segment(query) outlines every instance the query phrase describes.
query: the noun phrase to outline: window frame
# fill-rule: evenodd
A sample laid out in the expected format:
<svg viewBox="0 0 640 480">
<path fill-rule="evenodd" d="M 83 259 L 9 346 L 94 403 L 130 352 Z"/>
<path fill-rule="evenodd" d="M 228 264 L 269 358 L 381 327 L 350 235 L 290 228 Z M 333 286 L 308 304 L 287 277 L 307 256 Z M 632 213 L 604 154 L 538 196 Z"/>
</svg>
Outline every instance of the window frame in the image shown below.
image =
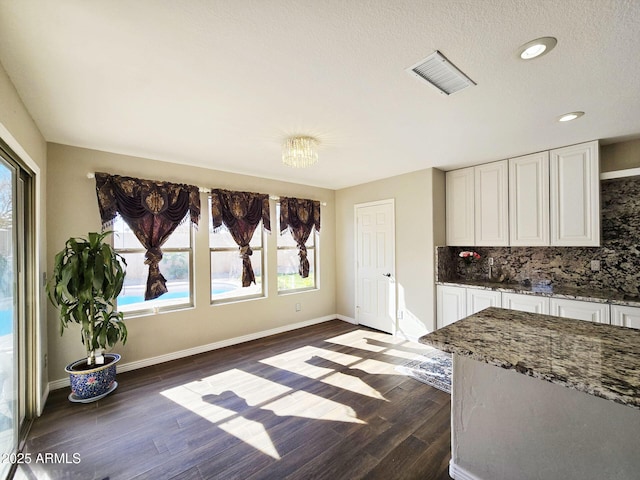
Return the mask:
<svg viewBox="0 0 640 480">
<path fill-rule="evenodd" d="M 189 296 L 187 302 L 177 304 L 155 305 L 145 308 L 133 310 L 121 310 L 117 304 L 116 309 L 124 314 L 124 318 L 130 318 L 151 315 L 155 315 L 160 313 L 191 309 L 195 307 L 195 292 L 194 288 L 195 284 L 194 279 L 195 275 L 194 266 L 195 235 L 194 228 L 188 218 L 184 223 L 188 223 L 190 247 L 161 247 L 164 259 L 166 254 L 175 253 L 188 253 L 188 258 L 189 276 L 188 280 L 189 286 Z M 115 229 L 113 235 L 111 235 L 111 245 L 115 252 L 123 255 L 132 254 L 146 254 L 146 249 L 140 244 L 140 248 L 134 248 L 130 247 L 124 248 L 117 248 L 115 245 L 115 237 L 118 233 Z M 129 228 L 123 218 L 119 215 L 118 216 L 124 224 L 125 228 Z M 162 300 L 161 296 L 151 301 Z"/>
<path fill-rule="evenodd" d="M 319 278 L 319 233 L 314 227 L 306 242 L 313 238 L 313 246 L 306 245 L 308 251 L 313 251 L 313 286 L 307 287 L 280 289 L 279 275 L 278 270 L 280 266 L 277 253 L 284 250 L 291 250 L 298 251 L 297 245 L 292 246 L 288 245 L 281 246 L 279 241 L 282 236 L 280 229 L 280 201 L 276 202 L 276 227 L 277 231 L 276 246 L 276 279 L 277 295 L 284 295 L 306 292 L 320 289 Z M 289 229 L 287 227 L 287 234 L 293 237 Z"/>
<path fill-rule="evenodd" d="M 216 247 L 211 245 L 213 236 L 220 232 L 213 232 L 211 215 L 209 215 L 208 231 L 209 263 L 209 299 L 210 305 L 218 305 L 259 299 L 267 297 L 266 285 L 267 271 L 267 248 L 265 238 L 266 234 L 262 220 L 255 229 L 260 232 L 260 246 L 254 246 L 250 244 L 252 251 L 261 253 L 261 273 L 260 292 L 217 299 L 213 299 L 213 265 L 213 254 L 216 252 L 232 252 L 238 254 L 240 246 L 234 246 Z M 209 194 L 208 199 L 208 203 L 209 213 L 211 210 L 211 197 Z M 223 224 L 220 228 L 228 231 Z"/>
</svg>

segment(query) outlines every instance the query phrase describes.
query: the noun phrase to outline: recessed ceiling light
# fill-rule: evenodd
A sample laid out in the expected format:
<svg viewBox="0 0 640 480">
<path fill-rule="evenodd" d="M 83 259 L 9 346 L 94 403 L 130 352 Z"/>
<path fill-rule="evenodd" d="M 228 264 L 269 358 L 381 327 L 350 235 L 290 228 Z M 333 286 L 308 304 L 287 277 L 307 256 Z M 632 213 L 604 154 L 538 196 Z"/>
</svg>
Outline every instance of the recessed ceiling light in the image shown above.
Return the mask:
<svg viewBox="0 0 640 480">
<path fill-rule="evenodd" d="M 575 111 L 577 112 L 572 112 L 561 115 L 558 119 L 559 122 L 566 122 L 574 120 L 584 115 L 584 112 L 580 111 Z"/>
<path fill-rule="evenodd" d="M 544 55 L 553 49 L 557 43 L 557 39 L 553 37 L 543 37 L 531 41 L 521 46 L 518 50 L 518 54 L 521 59 L 528 60 Z"/>
</svg>

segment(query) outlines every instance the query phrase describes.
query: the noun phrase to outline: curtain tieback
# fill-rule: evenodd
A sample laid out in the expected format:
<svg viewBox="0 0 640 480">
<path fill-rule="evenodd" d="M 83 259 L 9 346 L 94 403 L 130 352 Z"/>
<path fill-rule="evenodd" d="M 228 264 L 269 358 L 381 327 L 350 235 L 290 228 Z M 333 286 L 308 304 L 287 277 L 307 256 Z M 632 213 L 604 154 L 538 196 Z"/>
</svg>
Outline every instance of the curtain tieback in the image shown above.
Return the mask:
<svg viewBox="0 0 640 480">
<path fill-rule="evenodd" d="M 243 258 L 245 258 L 252 255 L 253 252 L 249 245 L 245 245 L 247 246 L 241 246 L 240 249 L 240 256 Z"/>
<path fill-rule="evenodd" d="M 157 267 L 163 257 L 163 253 L 159 247 L 154 247 L 146 251 L 145 257 L 146 259 L 144 263 L 152 267 Z"/>
</svg>

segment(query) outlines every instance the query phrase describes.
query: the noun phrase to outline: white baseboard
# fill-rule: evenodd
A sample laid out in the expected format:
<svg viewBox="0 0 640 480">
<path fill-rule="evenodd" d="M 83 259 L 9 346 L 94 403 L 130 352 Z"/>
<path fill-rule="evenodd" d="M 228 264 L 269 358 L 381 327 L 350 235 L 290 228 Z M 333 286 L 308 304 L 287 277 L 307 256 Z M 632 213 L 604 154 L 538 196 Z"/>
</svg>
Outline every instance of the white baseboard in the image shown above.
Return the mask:
<svg viewBox="0 0 640 480">
<path fill-rule="evenodd" d="M 297 329 L 306 327 L 336 319 L 338 315 L 329 315 L 323 317 L 275 328 L 225 340 L 162 355 L 123 364 L 119 364 L 117 368 L 119 372 L 125 372 L 142 368 L 194 355 L 242 343 Z M 68 377 L 48 382 L 48 391 L 63 388 L 69 386 L 70 382 Z"/>
<path fill-rule="evenodd" d="M 449 475 L 455 480 L 482 480 L 481 478 L 476 476 L 459 466 L 454 463 L 452 458 L 449 465 Z"/>
<path fill-rule="evenodd" d="M 359 323 L 353 318 L 338 314 L 335 316 L 340 320 L 356 325 Z"/>
</svg>

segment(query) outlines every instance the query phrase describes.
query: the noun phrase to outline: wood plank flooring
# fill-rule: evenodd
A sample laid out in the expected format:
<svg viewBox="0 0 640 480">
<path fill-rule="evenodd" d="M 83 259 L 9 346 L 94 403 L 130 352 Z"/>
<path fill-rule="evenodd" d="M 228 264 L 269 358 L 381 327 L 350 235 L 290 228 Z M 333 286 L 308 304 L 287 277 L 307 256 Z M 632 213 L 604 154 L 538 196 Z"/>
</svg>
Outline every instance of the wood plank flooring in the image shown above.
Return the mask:
<svg viewBox="0 0 640 480">
<path fill-rule="evenodd" d="M 336 320 L 318 325 L 118 375 L 118 390 L 100 401 L 89 404 L 74 404 L 67 401 L 68 388 L 51 392 L 43 415 L 34 422 L 25 449 L 32 461 L 18 469 L 15 479 L 42 480 L 240 479 L 245 480 L 280 479 L 420 479 L 447 480 L 450 455 L 450 395 L 395 372 L 395 366 L 415 357 L 425 346 L 395 339 L 389 335 Z"/>
</svg>

